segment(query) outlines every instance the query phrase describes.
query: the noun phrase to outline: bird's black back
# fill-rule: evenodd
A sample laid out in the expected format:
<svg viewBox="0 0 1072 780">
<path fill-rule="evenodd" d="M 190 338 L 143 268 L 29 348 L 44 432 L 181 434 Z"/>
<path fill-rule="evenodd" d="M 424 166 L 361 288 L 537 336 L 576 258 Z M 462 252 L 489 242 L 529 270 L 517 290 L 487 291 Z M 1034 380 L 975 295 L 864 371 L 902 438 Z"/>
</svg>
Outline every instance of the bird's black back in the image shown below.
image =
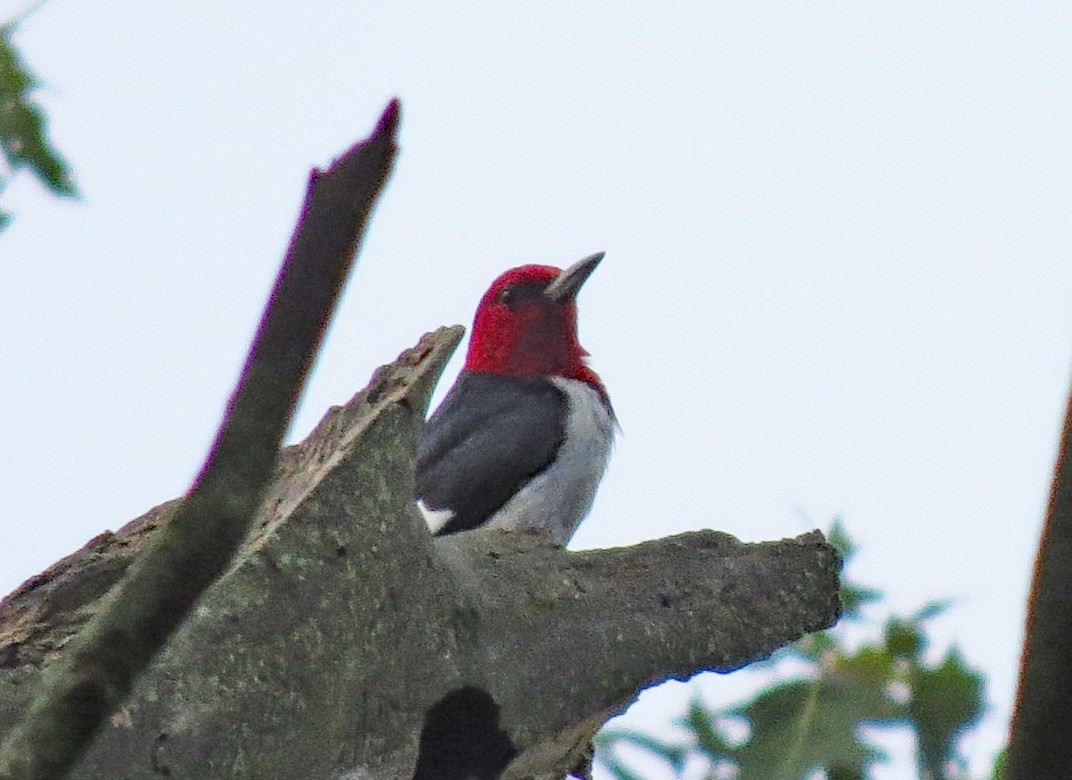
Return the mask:
<svg viewBox="0 0 1072 780">
<path fill-rule="evenodd" d="M 417 450 L 416 488 L 418 497 L 429 510 L 451 509 L 454 514 L 438 534 L 447 534 L 476 527 L 492 516 L 512 496 L 553 461 L 565 435 L 566 395 L 547 378 L 522 379 L 463 371 L 437 410 L 425 424 Z"/>
</svg>

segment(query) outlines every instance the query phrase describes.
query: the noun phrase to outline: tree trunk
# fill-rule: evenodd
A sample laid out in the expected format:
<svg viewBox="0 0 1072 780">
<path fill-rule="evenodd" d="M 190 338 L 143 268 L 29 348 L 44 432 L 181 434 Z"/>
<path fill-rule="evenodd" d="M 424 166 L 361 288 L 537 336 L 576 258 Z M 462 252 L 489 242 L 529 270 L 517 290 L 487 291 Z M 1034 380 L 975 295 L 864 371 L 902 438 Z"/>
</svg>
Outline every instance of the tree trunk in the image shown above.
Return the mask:
<svg viewBox="0 0 1072 780">
<path fill-rule="evenodd" d="M 433 539 L 413 504 L 413 450 L 431 389 L 462 331 L 456 327 L 427 335 L 345 406 L 332 409 L 305 442 L 286 449 L 251 533 L 227 572 L 210 588 L 71 775 L 77 778 L 377 778 L 560 778 L 576 764 L 593 733 L 648 685 L 706 670 L 732 671 L 805 634 L 832 625 L 838 617 L 838 556 L 817 531 L 783 542 L 744 544 L 713 530 L 692 533 L 619 549 L 571 553 L 524 533 L 486 530 Z M 181 502 L 163 504 L 112 534 L 107 531 L 0 602 L 0 733 L 8 730 L 24 711 L 41 670 L 63 655 L 65 646 Z"/>
</svg>

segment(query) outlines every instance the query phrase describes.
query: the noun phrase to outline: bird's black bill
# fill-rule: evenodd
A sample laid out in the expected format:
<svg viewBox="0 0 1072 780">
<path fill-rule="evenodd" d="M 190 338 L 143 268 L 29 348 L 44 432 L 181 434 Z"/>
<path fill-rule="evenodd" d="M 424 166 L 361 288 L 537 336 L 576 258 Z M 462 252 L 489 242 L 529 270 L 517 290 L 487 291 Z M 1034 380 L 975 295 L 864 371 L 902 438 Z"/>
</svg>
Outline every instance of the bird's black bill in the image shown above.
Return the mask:
<svg viewBox="0 0 1072 780">
<path fill-rule="evenodd" d="M 583 259 L 572 265 L 561 273 L 545 289 L 544 294 L 555 300 L 565 300 L 573 298 L 604 257 L 605 252 L 598 252 Z"/>
</svg>

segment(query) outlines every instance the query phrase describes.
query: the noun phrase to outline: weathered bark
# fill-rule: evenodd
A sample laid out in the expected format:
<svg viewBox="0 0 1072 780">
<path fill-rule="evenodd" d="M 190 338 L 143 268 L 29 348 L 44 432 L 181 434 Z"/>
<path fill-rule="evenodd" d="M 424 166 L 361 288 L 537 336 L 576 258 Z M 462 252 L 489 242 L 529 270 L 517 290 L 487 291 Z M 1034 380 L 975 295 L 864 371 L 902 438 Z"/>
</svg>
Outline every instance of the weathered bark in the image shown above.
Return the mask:
<svg viewBox="0 0 1072 780">
<path fill-rule="evenodd" d="M 348 276 L 369 215 L 393 165 L 399 105 L 391 101 L 369 139 L 354 146 L 326 171 L 313 170 L 300 218 L 226 414 L 200 474 L 165 526 L 58 661 L 44 675 L 31 707 L 0 742 L 0 779 L 53 780 L 64 777 L 91 739 L 126 698 L 136 680 L 209 585 L 223 572 L 247 534 L 274 468 L 279 449 L 341 291 Z"/>
<path fill-rule="evenodd" d="M 1068 777 L 1072 769 L 1072 675 L 1072 396 L 1070 392 L 1042 536 L 1039 545 L 1030 597 L 1019 684 L 1004 775 L 1009 780 L 1045 780 Z"/>
<path fill-rule="evenodd" d="M 647 685 L 709 669 L 728 671 L 755 661 L 803 634 L 829 626 L 838 618 L 838 556 L 817 531 L 782 543 L 746 544 L 708 530 L 615 550 L 568 552 L 521 532 L 481 531 L 439 539 L 430 537 L 413 505 L 413 448 L 434 381 L 462 332 L 456 327 L 430 334 L 344 407 L 333 409 L 304 443 L 285 450 L 252 532 L 227 573 L 211 587 L 72 774 L 76 778 L 227 777 L 348 778 L 560 778 L 573 766 L 591 735 Z M 39 670 L 64 654 L 64 643 L 173 512 L 174 502 L 154 509 L 114 534 L 105 534 L 18 589 L 0 608 L 0 732 L 20 717 Z"/>
</svg>

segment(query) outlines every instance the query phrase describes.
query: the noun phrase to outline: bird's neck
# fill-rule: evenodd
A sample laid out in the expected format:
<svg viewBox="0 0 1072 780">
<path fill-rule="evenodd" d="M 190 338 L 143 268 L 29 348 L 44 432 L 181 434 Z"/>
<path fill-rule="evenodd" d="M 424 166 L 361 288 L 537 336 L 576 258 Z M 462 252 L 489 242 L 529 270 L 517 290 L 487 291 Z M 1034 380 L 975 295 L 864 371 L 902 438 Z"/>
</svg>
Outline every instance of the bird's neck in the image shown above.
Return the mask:
<svg viewBox="0 0 1072 780">
<path fill-rule="evenodd" d="M 466 358 L 465 370 L 478 373 L 518 378 L 559 377 L 582 381 L 590 385 L 605 399 L 607 395 L 599 376 L 584 361 L 588 353 L 582 348 L 577 338 L 576 315 L 572 306 L 550 311 L 534 312 L 531 321 L 519 319 L 509 322 L 497 321 L 493 312 L 478 311 Z"/>
<path fill-rule="evenodd" d="M 599 376 L 585 361 L 586 353 L 575 340 L 568 344 L 557 343 L 553 348 L 545 344 L 543 349 L 534 350 L 512 349 L 498 341 L 474 340 L 470 344 L 464 369 L 470 372 L 513 378 L 547 378 L 558 377 L 580 381 L 592 386 L 605 400 L 609 397 Z"/>
</svg>

